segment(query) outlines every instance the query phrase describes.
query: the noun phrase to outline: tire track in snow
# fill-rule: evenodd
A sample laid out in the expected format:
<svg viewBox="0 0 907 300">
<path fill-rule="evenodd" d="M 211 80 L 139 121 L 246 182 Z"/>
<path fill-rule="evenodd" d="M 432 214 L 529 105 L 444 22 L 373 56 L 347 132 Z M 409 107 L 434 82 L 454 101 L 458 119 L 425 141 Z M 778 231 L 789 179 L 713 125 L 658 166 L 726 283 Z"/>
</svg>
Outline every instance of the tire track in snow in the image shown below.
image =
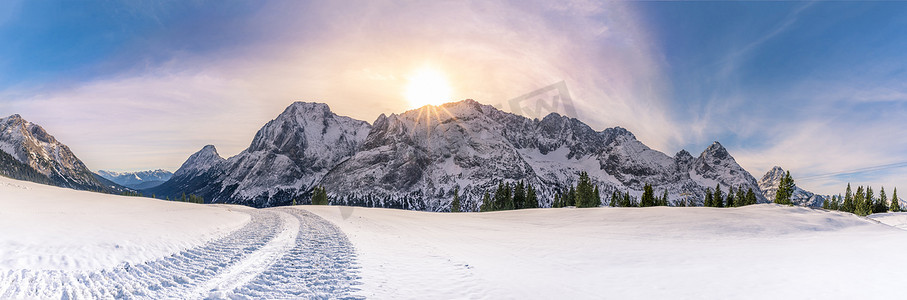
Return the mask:
<svg viewBox="0 0 907 300">
<path fill-rule="evenodd" d="M 310 212 L 293 208 L 279 208 L 293 215 L 299 220 L 300 228 L 296 240 L 296 247 L 287 252 L 283 257 L 254 279 L 228 293 L 211 294 L 208 298 L 239 298 L 266 299 L 283 298 L 320 299 L 365 299 L 352 294 L 359 290 L 353 286 L 360 285 L 355 250 L 343 232 L 332 223 Z"/>
<path fill-rule="evenodd" d="M 11 270 L 0 273 L 0 298 L 49 298 L 64 299 L 83 298 L 87 299 L 106 298 L 116 298 L 120 299 L 141 298 L 153 299 L 199 297 L 189 292 L 225 272 L 232 266 L 244 260 L 274 239 L 285 228 L 280 213 L 269 210 L 249 210 L 243 211 L 251 215 L 251 220 L 247 225 L 222 238 L 210 242 L 205 245 L 185 250 L 167 257 L 135 265 L 126 263 L 116 268 L 93 271 L 25 270 Z"/>
<path fill-rule="evenodd" d="M 250 255 L 243 260 L 233 265 L 204 284 L 197 293 L 199 295 L 219 294 L 219 291 L 230 291 L 251 280 L 271 266 L 287 252 L 294 248 L 300 225 L 299 219 L 287 213 L 275 210 L 270 210 L 283 220 L 282 224 L 283 230 L 273 239 L 254 253 Z"/>
</svg>

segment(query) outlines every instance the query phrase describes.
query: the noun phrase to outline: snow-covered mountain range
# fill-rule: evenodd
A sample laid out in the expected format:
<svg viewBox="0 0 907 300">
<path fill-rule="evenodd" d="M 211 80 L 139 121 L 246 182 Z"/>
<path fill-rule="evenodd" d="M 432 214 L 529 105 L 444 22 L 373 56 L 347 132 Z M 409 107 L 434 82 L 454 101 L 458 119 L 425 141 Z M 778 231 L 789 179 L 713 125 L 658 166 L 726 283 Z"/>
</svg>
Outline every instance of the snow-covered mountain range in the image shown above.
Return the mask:
<svg viewBox="0 0 907 300">
<path fill-rule="evenodd" d="M 97 174 L 102 177 L 123 186 L 135 189 L 145 189 L 157 186 L 165 182 L 171 178 L 173 174 L 169 171 L 161 169 L 152 170 L 133 172 L 118 172 L 102 170 L 98 170 Z"/>
<path fill-rule="evenodd" d="M 619 127 L 596 131 L 577 119 L 551 114 L 540 120 L 508 113 L 472 100 L 465 100 L 438 106 L 427 106 L 399 114 L 381 115 L 373 124 L 334 114 L 326 104 L 296 102 L 258 132 L 249 148 L 234 157 L 222 159 L 210 144 L 189 158 L 167 183 L 145 191 L 160 196 L 175 197 L 183 193 L 203 196 L 207 202 L 244 204 L 261 207 L 289 204 L 294 198 L 300 203 L 306 202 L 313 186 L 324 185 L 334 203 L 429 210 L 446 210 L 457 188 L 467 211 L 477 208 L 482 194 L 502 182 L 526 181 L 536 187 L 542 207 L 550 204 L 554 193 L 574 184 L 580 171 L 586 171 L 600 188 L 605 202 L 613 191 L 627 192 L 639 196 L 645 183 L 653 184 L 658 194 L 668 189 L 671 201 L 690 199 L 701 202 L 706 188 L 716 186 L 753 189 L 760 202 L 766 202 L 755 179 L 741 167 L 720 143 L 716 142 L 696 157 L 682 150 L 673 157 L 652 149 L 637 140 L 631 132 Z"/>
<path fill-rule="evenodd" d="M 0 174 L 8 177 L 75 189 L 119 193 L 128 190 L 121 186 L 95 175 L 72 152 L 67 146 L 59 142 L 39 125 L 27 121 L 17 114 L 4 118 L 0 118 Z"/>
</svg>

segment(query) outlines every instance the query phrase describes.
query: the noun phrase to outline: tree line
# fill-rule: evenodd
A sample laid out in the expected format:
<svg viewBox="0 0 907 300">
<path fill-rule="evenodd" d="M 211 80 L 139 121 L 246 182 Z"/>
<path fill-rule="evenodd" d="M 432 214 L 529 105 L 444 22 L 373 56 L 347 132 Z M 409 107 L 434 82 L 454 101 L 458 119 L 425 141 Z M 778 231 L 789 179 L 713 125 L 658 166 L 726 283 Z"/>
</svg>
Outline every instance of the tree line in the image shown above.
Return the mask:
<svg viewBox="0 0 907 300">
<path fill-rule="evenodd" d="M 484 194 L 479 210 L 480 212 L 493 211 L 539 208 L 536 190 L 531 184 L 520 181 L 512 186 L 510 183 L 499 183 L 499 184 L 493 196 L 487 191 Z M 451 212 L 457 212 L 461 211 L 459 196 L 459 188 L 456 188 L 451 207 Z"/>
<path fill-rule="evenodd" d="M 896 212 L 902 211 L 897 196 L 897 189 L 895 188 L 891 196 L 890 202 L 883 186 L 880 190 L 877 199 L 871 186 L 859 186 L 854 193 L 849 182 L 848 182 L 843 198 L 840 194 L 824 199 L 822 206 L 823 209 L 835 210 L 853 213 L 862 216 L 866 216 L 875 213 Z"/>
</svg>

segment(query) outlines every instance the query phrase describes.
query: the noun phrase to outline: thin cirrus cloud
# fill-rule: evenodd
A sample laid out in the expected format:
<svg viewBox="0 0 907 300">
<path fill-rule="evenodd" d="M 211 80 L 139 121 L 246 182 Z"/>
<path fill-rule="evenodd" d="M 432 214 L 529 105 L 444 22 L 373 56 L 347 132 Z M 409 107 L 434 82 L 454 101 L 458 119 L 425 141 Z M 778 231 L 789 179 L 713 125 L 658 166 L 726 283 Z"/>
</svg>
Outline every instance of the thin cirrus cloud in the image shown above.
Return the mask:
<svg viewBox="0 0 907 300">
<path fill-rule="evenodd" d="M 4 108 L 44 125 L 72 148 L 93 169 L 122 169 L 177 168 L 184 158 L 207 143 L 215 144 L 223 155 L 230 156 L 244 149 L 258 128 L 295 100 L 327 102 L 336 113 L 372 122 L 381 113 L 401 112 L 411 108 L 403 96 L 406 75 L 423 66 L 435 67 L 446 73 L 455 91 L 451 101 L 472 98 L 492 105 L 562 80 L 567 82 L 580 118 L 598 129 L 620 124 L 658 148 L 674 135 L 663 129 L 672 127 L 668 117 L 652 118 L 660 122 L 639 123 L 627 117 L 642 113 L 667 116 L 657 108 L 663 92 L 658 63 L 650 58 L 651 46 L 627 6 L 619 3 L 576 2 L 563 4 L 486 2 L 399 3 L 372 1 L 365 3 L 323 2 L 272 2 L 225 22 L 229 29 L 244 28 L 235 36 L 223 34 L 218 26 L 210 25 L 175 30 L 166 23 L 193 24 L 199 23 L 172 19 L 165 9 L 155 6 L 154 15 L 138 17 L 164 23 L 120 47 L 131 53 L 114 53 L 91 80 L 64 78 L 63 84 L 43 85 L 33 90 L 6 89 Z M 206 44 L 204 38 L 207 33 L 221 38 Z M 183 34 L 203 39 L 188 44 Z"/>
</svg>

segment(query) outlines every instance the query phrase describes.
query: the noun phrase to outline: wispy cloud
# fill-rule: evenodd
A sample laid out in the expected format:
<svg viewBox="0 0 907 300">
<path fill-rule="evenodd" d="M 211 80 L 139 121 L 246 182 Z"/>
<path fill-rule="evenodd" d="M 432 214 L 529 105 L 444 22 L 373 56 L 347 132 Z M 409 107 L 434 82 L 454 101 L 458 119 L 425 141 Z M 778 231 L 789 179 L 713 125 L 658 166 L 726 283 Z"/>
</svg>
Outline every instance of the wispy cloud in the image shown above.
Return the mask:
<svg viewBox="0 0 907 300">
<path fill-rule="evenodd" d="M 232 38 L 256 43 L 223 47 L 199 47 L 204 51 L 194 51 L 159 33 L 140 38 L 139 45 L 148 45 L 157 58 L 116 70 L 116 64 L 136 55 L 115 56 L 109 74 L 87 82 L 75 80 L 61 85 L 42 85 L 39 90 L 18 88 L 5 90 L 2 111 L 19 112 L 32 121 L 44 124 L 64 142 L 70 144 L 90 167 L 100 169 L 176 168 L 189 154 L 208 143 L 216 144 L 222 154 L 233 155 L 245 148 L 258 128 L 295 100 L 327 102 L 336 113 L 371 121 L 381 113 L 403 112 L 411 107 L 403 97 L 406 74 L 428 64 L 445 72 L 453 84 L 454 100 L 472 98 L 485 103 L 500 102 L 561 80 L 567 81 L 581 118 L 597 129 L 620 125 L 628 128 L 657 149 L 674 136 L 669 128 L 676 127 L 662 109 L 665 82 L 645 31 L 626 4 L 579 1 L 551 4 L 544 2 L 438 2 L 401 4 L 393 1 L 333 2 L 271 2 L 242 19 L 243 33 L 262 36 Z M 204 26 L 194 29 L 193 37 L 204 35 Z M 637 122 L 637 116 L 647 116 L 649 122 Z"/>
</svg>

